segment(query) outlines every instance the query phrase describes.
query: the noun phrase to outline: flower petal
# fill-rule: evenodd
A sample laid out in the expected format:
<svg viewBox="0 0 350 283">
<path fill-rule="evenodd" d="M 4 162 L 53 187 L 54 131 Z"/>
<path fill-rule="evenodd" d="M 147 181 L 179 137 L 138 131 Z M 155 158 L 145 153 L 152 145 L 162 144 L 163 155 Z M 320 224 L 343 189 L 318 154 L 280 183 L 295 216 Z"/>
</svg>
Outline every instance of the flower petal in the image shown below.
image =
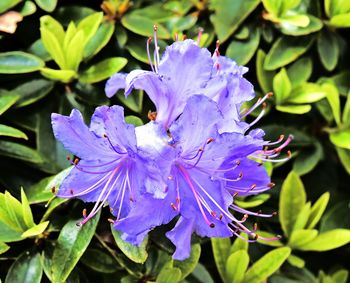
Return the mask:
<svg viewBox="0 0 350 283">
<path fill-rule="evenodd" d="M 121 73 L 116 73 L 109 79 L 108 80 L 106 84 L 105 89 L 106 96 L 110 98 L 111 97 L 115 95 L 118 90 L 123 89 L 126 87 L 126 83 L 125 81 L 127 74 Z"/>
</svg>

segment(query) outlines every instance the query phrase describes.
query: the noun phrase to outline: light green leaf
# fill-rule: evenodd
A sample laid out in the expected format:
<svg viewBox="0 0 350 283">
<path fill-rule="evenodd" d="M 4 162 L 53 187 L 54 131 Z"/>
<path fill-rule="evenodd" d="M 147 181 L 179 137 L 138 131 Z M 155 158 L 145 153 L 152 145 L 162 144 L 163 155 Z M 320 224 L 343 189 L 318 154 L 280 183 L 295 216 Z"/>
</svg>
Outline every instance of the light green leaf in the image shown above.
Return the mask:
<svg viewBox="0 0 350 283">
<path fill-rule="evenodd" d="M 316 17 L 311 15 L 307 15 L 309 22 L 309 24 L 305 27 L 300 27 L 286 23 L 281 20 L 281 26 L 280 28 L 282 33 L 286 35 L 299 36 L 307 35 L 318 31 L 322 29 L 323 25 L 323 23 L 320 19 Z"/>
<path fill-rule="evenodd" d="M 157 275 L 156 283 L 177 283 L 181 281 L 182 273 L 181 275 L 181 270 L 178 268 L 174 268 L 166 267 L 168 268 L 163 268 L 158 276 Z"/>
<path fill-rule="evenodd" d="M 278 105 L 283 103 L 290 94 L 292 88 L 291 83 L 288 77 L 288 75 L 285 68 L 282 68 L 280 72 L 275 75 L 273 79 L 273 88 L 276 100 L 276 104 Z"/>
<path fill-rule="evenodd" d="M 98 221 L 100 217 L 100 212 L 91 219 L 85 224 L 81 227 L 76 227 L 77 220 L 70 220 L 62 229 L 59 235 L 52 257 L 51 274 L 53 283 L 60 283 L 65 281 L 83 254 L 90 242 L 95 232 Z"/>
<path fill-rule="evenodd" d="M 350 91 L 347 96 L 347 99 L 343 110 L 342 121 L 345 125 L 350 126 Z"/>
<path fill-rule="evenodd" d="M 290 254 L 290 255 L 287 259 L 288 262 L 292 265 L 299 268 L 304 268 L 305 264 L 305 261 L 301 258 L 292 254 Z"/>
<path fill-rule="evenodd" d="M 67 83 L 71 81 L 75 78 L 77 77 L 77 73 L 73 70 L 58 70 L 47 68 L 42 68 L 40 71 L 43 76 L 51 80 L 55 80 L 65 82 L 63 83 Z"/>
<path fill-rule="evenodd" d="M 330 139 L 332 143 L 339 147 L 344 148 L 349 150 L 350 148 L 350 129 L 343 129 L 345 130 L 341 130 L 331 133 L 330 135 Z"/>
<path fill-rule="evenodd" d="M 348 13 L 344 14 L 336 15 L 330 19 L 330 25 L 337 28 L 346 28 L 350 27 L 350 13 Z"/>
<path fill-rule="evenodd" d="M 280 21 L 282 26 L 284 25 L 296 27 L 300 27 L 304 28 L 308 26 L 310 23 L 310 18 L 306 15 L 298 14 L 294 14 L 296 15 L 285 15 L 279 18 L 279 22 Z"/>
<path fill-rule="evenodd" d="M 313 42 L 313 36 L 308 36 L 300 37 L 296 38 L 283 36 L 276 41 L 275 42 L 265 58 L 264 67 L 267 70 L 274 70 L 280 67 L 282 67 L 294 61 L 306 52 L 311 46 Z"/>
<path fill-rule="evenodd" d="M 237 30 L 240 25 L 259 4 L 261 0 L 237 0 L 233 1 L 229 0 L 215 0 L 210 2 L 210 8 L 215 11 L 210 17 L 210 21 L 213 23 L 215 31 L 217 35 L 220 42 L 224 42 Z"/>
<path fill-rule="evenodd" d="M 65 52 L 68 48 L 68 44 L 69 45 L 72 39 L 76 34 L 77 33 L 77 29 L 76 25 L 73 21 L 71 22 L 70 22 L 65 33 L 63 44 L 63 49 Z"/>
<path fill-rule="evenodd" d="M 333 282 L 340 283 L 346 283 L 348 278 L 349 272 L 350 271 L 342 269 L 340 270 L 339 270 L 332 274 L 331 278 L 333 279 Z"/>
<path fill-rule="evenodd" d="M 341 148 L 340 147 L 336 147 L 336 150 L 339 157 L 346 171 L 350 174 L 350 150 Z"/>
<path fill-rule="evenodd" d="M 295 172 L 291 171 L 283 183 L 280 196 L 279 207 L 279 216 L 282 228 L 286 236 L 290 235 L 293 229 L 297 216 L 296 212 L 300 211 L 306 203 L 306 196 L 303 183 L 299 177 Z"/>
<path fill-rule="evenodd" d="M 21 97 L 18 95 L 7 94 L 7 90 L 3 95 L 1 89 L 0 92 L 0 115 L 1 115 L 13 105 L 17 102 L 16 101 Z"/>
<path fill-rule="evenodd" d="M 254 55 L 258 47 L 260 40 L 260 31 L 257 27 L 253 27 L 250 31 L 248 40 L 232 40 L 227 48 L 226 52 L 226 56 L 231 58 L 235 61 L 240 65 L 244 65 L 248 63 Z"/>
<path fill-rule="evenodd" d="M 125 117 L 125 122 L 129 124 L 133 124 L 135 126 L 142 126 L 144 124 L 142 120 L 138 117 L 136 116 L 130 115 Z"/>
<path fill-rule="evenodd" d="M 5 279 L 5 283 L 12 283 L 16 282 L 20 283 L 40 283 L 41 281 L 43 269 L 40 258 L 40 254 L 26 251 L 20 255 L 17 259 L 11 266 Z"/>
<path fill-rule="evenodd" d="M 290 95 L 287 99 L 287 102 L 300 104 L 307 103 L 312 103 L 320 100 L 326 96 L 326 92 L 325 91 L 320 85 L 313 83 L 303 83 L 298 86 L 292 90 Z"/>
<path fill-rule="evenodd" d="M 0 2 L 0 14 L 8 10 L 16 5 L 22 1 L 23 0 L 3 0 L 1 1 Z"/>
<path fill-rule="evenodd" d="M 20 14 L 24 17 L 34 14 L 37 10 L 37 8 L 34 2 L 28 0 L 24 2 L 23 5 L 19 11 Z"/>
<path fill-rule="evenodd" d="M 103 18 L 103 14 L 102 12 L 98 12 L 90 15 L 86 17 L 80 21 L 77 27 L 78 32 L 83 30 L 85 41 L 84 39 L 83 45 L 85 46 L 91 39 L 96 33 L 100 24 L 101 24 Z"/>
<path fill-rule="evenodd" d="M 0 124 L 0 136 L 6 136 L 10 137 L 21 138 L 27 140 L 29 140 L 28 139 L 27 135 L 23 132 L 15 128 L 8 126 Z"/>
<path fill-rule="evenodd" d="M 19 51 L 12 51 L 8 52 L 0 53 L 0 74 L 13 74 L 28 73 L 32 72 L 37 71 L 44 66 L 44 62 L 40 58 L 28 53 L 23 52 Z"/>
<path fill-rule="evenodd" d="M 295 223 L 293 227 L 293 231 L 299 230 L 305 228 L 307 222 L 309 218 L 311 211 L 311 202 L 307 202 L 302 209 L 298 212 L 297 217 Z"/>
<path fill-rule="evenodd" d="M 46 221 L 41 223 L 37 225 L 36 225 L 25 231 L 22 235 L 23 238 L 33 237 L 41 234 L 45 231 L 49 223 L 49 221 Z"/>
<path fill-rule="evenodd" d="M 174 260 L 173 265 L 173 267 L 181 269 L 180 270 L 182 275 L 181 280 L 188 276 L 195 268 L 198 263 L 201 252 L 201 248 L 200 244 L 195 244 L 191 246 L 191 252 L 190 257 L 185 260 L 182 261 Z"/>
<path fill-rule="evenodd" d="M 281 247 L 283 248 L 278 248 L 271 251 L 265 255 L 256 262 L 255 262 L 253 266 L 248 269 L 244 278 L 243 283 L 259 283 L 265 280 L 280 268 L 280 267 L 289 256 L 291 252 L 291 249 L 287 247 Z"/>
<path fill-rule="evenodd" d="M 306 244 L 307 244 L 316 238 L 318 234 L 318 231 L 316 230 L 308 229 L 310 230 L 306 230 L 300 229 L 302 230 L 294 230 L 291 235 L 288 244 L 289 246 L 294 249 L 298 249 L 302 247 Z"/>
<path fill-rule="evenodd" d="M 0 255 L 4 253 L 10 249 L 10 247 L 6 244 L 5 243 L 0 241 Z"/>
<path fill-rule="evenodd" d="M 306 82 L 310 77 L 312 73 L 312 60 L 308 57 L 304 57 L 296 61 L 287 68 L 287 74 L 289 78 L 293 88 L 294 88 L 302 83 Z"/>
<path fill-rule="evenodd" d="M 58 42 L 61 44 L 64 42 L 65 32 L 61 23 L 49 15 L 45 15 L 40 18 L 40 27 L 44 28 L 54 34 L 55 38 L 57 38 Z M 42 0 L 45 1 L 51 1 L 49 0 Z"/>
<path fill-rule="evenodd" d="M 311 105 L 277 105 L 276 108 L 278 111 L 283 112 L 294 114 L 298 114 L 301 115 L 309 112 L 311 109 L 312 108 Z"/>
<path fill-rule="evenodd" d="M 337 89 L 333 84 L 329 83 L 324 83 L 323 85 L 322 83 L 322 88 L 326 93 L 326 97 L 331 107 L 333 114 L 333 116 L 338 126 L 340 126 L 341 122 L 340 113 L 340 100 L 339 93 Z"/>
<path fill-rule="evenodd" d="M 66 68 L 77 72 L 79 65 L 83 58 L 83 53 L 85 45 L 85 36 L 83 31 L 82 30 L 78 30 L 76 34 L 75 34 L 67 45 L 67 47 L 65 51 L 65 54 Z"/>
<path fill-rule="evenodd" d="M 315 203 L 312 207 L 310 213 L 310 215 L 308 221 L 306 225 L 306 228 L 311 229 L 315 227 L 321 218 L 327 206 L 330 196 L 329 192 L 327 192 L 321 195 L 321 196 Z"/>
<path fill-rule="evenodd" d="M 35 0 L 37 4 L 39 7 L 47 12 L 51 12 L 55 10 L 57 4 L 57 0 Z"/>
<path fill-rule="evenodd" d="M 141 90 L 135 90 L 127 97 L 122 93 L 118 93 L 117 96 L 121 103 L 133 111 L 139 113 L 141 113 L 143 105 L 143 98 L 144 92 Z"/>
<path fill-rule="evenodd" d="M 268 200 L 269 198 L 270 200 L 270 194 L 260 194 L 258 195 L 252 196 L 247 199 L 246 198 L 242 199 L 235 199 L 235 204 L 242 208 L 249 208 L 256 207 L 262 204 Z"/>
<path fill-rule="evenodd" d="M 318 252 L 331 250 L 342 246 L 350 242 L 350 230 L 346 229 L 333 229 L 335 230 L 328 231 L 320 234 L 312 241 L 306 244 L 299 248 L 300 250 L 309 251 L 320 251 Z"/>
<path fill-rule="evenodd" d="M 41 39 L 43 43 L 44 46 L 53 59 L 61 69 L 67 69 L 67 66 L 64 54 L 62 47 L 63 41 L 60 42 L 57 37 L 57 34 L 53 33 L 47 28 L 43 26 L 43 27 L 40 28 L 41 35 Z"/>
<path fill-rule="evenodd" d="M 226 275 L 226 269 L 225 271 L 226 266 L 226 262 L 230 254 L 230 250 L 231 244 L 230 238 L 211 238 L 212 249 L 216 266 L 219 273 L 223 281 L 225 281 Z"/>
<path fill-rule="evenodd" d="M 44 61 L 47 61 L 52 60 L 51 56 L 47 51 L 43 44 L 41 39 L 40 38 L 33 43 L 30 46 L 27 50 L 30 53 L 40 58 Z"/>
<path fill-rule="evenodd" d="M 114 74 L 115 73 L 121 70 L 127 63 L 127 59 L 120 57 L 112 57 L 114 58 L 109 58 L 102 61 L 90 67 L 86 70 L 80 75 L 79 76 L 79 81 L 83 83 L 93 83 L 101 81 L 108 78 Z"/>
<path fill-rule="evenodd" d="M 332 71 L 336 66 L 337 65 L 340 51 L 337 38 L 336 37 L 334 33 L 330 31 L 323 31 L 319 33 L 317 40 L 317 48 L 320 59 L 323 65 L 328 71 Z"/>
<path fill-rule="evenodd" d="M 244 250 L 248 252 L 249 243 L 247 242 L 248 238 L 247 234 L 243 233 L 241 233 L 241 237 L 244 239 L 237 237 L 236 238 L 230 249 L 229 254 L 231 254 L 235 252 L 240 250 Z"/>
<path fill-rule="evenodd" d="M 231 254 L 227 260 L 226 265 L 226 275 L 227 281 L 225 282 L 235 283 L 239 283 L 243 281 L 244 276 L 249 264 L 249 256 L 246 250 L 239 250 L 232 254 Z"/>
<path fill-rule="evenodd" d="M 146 249 L 147 248 L 148 240 L 148 236 L 146 236 L 142 243 L 138 246 L 133 245 L 125 241 L 121 238 L 121 232 L 117 231 L 111 224 L 111 228 L 112 234 L 117 245 L 120 250 L 131 260 L 137 263 L 144 263 L 148 257 L 148 253 Z"/>
<path fill-rule="evenodd" d="M 25 223 L 28 228 L 33 227 L 35 224 L 33 218 L 32 212 L 26 195 L 22 187 L 21 190 L 21 194 L 22 210 L 23 218 Z"/>
<path fill-rule="evenodd" d="M 148 36 L 153 36 L 153 26 L 156 24 L 158 28 L 157 34 L 158 38 L 163 39 L 169 39 L 170 35 L 167 29 L 163 26 L 156 22 L 155 22 L 151 19 L 138 15 L 133 14 L 129 14 L 125 16 L 123 16 L 121 21 L 122 25 L 127 29 L 135 33 L 140 35 L 150 37 Z"/>
</svg>

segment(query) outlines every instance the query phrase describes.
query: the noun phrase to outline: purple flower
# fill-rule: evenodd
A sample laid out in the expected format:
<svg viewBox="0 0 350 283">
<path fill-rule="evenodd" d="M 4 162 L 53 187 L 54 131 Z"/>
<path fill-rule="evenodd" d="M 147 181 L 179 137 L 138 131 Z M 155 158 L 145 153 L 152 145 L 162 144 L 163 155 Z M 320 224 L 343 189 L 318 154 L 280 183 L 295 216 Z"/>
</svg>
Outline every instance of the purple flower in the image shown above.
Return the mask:
<svg viewBox="0 0 350 283">
<path fill-rule="evenodd" d="M 164 184 L 161 180 L 160 172 L 151 158 L 143 158 L 137 148 L 134 126 L 124 123 L 124 112 L 122 107 L 116 106 L 109 107 L 103 106 L 96 109 L 91 120 L 90 129 L 85 125 L 81 113 L 77 110 L 73 110 L 70 116 L 64 116 L 57 114 L 52 114 L 52 126 L 56 138 L 63 143 L 64 147 L 77 157 L 72 162 L 74 167 L 68 176 L 63 181 L 56 196 L 64 198 L 78 198 L 86 202 L 95 202 L 93 209 L 80 224 L 84 224 L 100 210 L 107 201 L 117 219 L 126 217 L 133 202 L 137 200 L 142 191 L 156 192 L 159 196 L 164 189 Z"/>
<path fill-rule="evenodd" d="M 173 258 L 182 260 L 188 257 L 190 253 L 191 236 L 193 232 L 203 237 L 229 237 L 233 235 L 240 236 L 238 232 L 244 232 L 256 237 L 255 233 L 243 225 L 244 220 L 238 219 L 230 213 L 230 209 L 246 214 L 257 214 L 244 210 L 233 204 L 233 196 L 255 194 L 269 189 L 273 186 L 264 168 L 254 161 L 247 158 L 252 156 L 257 157 L 262 152 L 266 153 L 262 147 L 270 144 L 255 136 L 236 133 L 219 133 L 218 126 L 223 119 L 222 115 L 216 103 L 205 96 L 191 96 L 180 118 L 170 125 L 168 132 L 161 130 L 165 128 L 161 124 L 153 122 L 139 128 L 139 139 L 150 133 L 158 133 L 153 150 L 158 151 L 159 155 L 157 162 L 164 164 L 170 164 L 164 168 L 170 168 L 167 178 L 167 196 L 163 199 L 155 199 L 150 195 L 145 196 L 141 202 L 135 203 L 128 216 L 120 221 L 115 222 L 115 228 L 124 232 L 124 239 L 138 245 L 148 231 L 157 226 L 167 223 L 177 215 L 179 216 L 176 226 L 165 235 L 177 246 Z M 140 141 L 140 147 L 150 148 L 151 139 L 144 145 Z M 268 217 L 272 215 L 260 215 Z"/>
</svg>

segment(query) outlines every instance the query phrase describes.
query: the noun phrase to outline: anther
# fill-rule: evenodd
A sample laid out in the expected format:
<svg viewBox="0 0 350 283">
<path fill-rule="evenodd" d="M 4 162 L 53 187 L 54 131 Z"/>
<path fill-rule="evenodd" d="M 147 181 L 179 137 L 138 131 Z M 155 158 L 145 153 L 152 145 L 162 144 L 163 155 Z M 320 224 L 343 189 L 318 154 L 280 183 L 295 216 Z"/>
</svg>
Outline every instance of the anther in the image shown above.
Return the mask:
<svg viewBox="0 0 350 283">
<path fill-rule="evenodd" d="M 211 211 L 210 214 L 214 217 L 216 217 L 216 213 L 213 211 Z"/>
<path fill-rule="evenodd" d="M 275 186 L 275 183 L 271 182 L 267 185 L 267 187 L 272 188 Z"/>
<path fill-rule="evenodd" d="M 272 212 L 272 216 L 276 216 L 278 213 L 275 211 L 276 212 Z"/>
<path fill-rule="evenodd" d="M 240 179 L 243 177 L 243 172 L 240 172 L 238 176 Z"/>
<path fill-rule="evenodd" d="M 107 221 L 112 224 L 114 224 L 115 221 L 113 219 L 109 218 L 108 217 Z"/>
<path fill-rule="evenodd" d="M 210 228 L 214 228 L 215 226 L 215 224 L 214 223 L 210 223 L 209 227 L 210 225 Z"/>
<path fill-rule="evenodd" d="M 78 165 L 78 164 L 80 160 L 80 158 L 76 157 L 74 157 L 73 163 L 74 165 Z"/>
<path fill-rule="evenodd" d="M 255 241 L 258 240 L 259 236 L 258 234 L 255 234 L 254 239 Z"/>
<path fill-rule="evenodd" d="M 258 229 L 258 225 L 259 224 L 255 223 L 253 225 L 253 230 L 257 231 L 256 230 Z"/>
<path fill-rule="evenodd" d="M 132 197 L 129 198 L 130 202 L 133 202 L 134 201 Z"/>
<path fill-rule="evenodd" d="M 87 212 L 85 208 L 84 207 L 82 214 L 85 219 L 87 215 Z"/>
<path fill-rule="evenodd" d="M 51 192 L 54 194 L 56 191 L 56 187 L 55 186 L 51 188 Z"/>
<path fill-rule="evenodd" d="M 179 204 L 180 202 L 180 198 L 178 197 L 176 197 L 176 204 Z"/>
<path fill-rule="evenodd" d="M 273 93 L 271 92 L 269 92 L 266 94 L 267 98 L 271 98 L 273 95 Z"/>
<path fill-rule="evenodd" d="M 244 215 L 241 221 L 244 221 L 242 222 L 246 221 L 247 217 L 248 219 L 248 214 L 244 214 Z"/>
<path fill-rule="evenodd" d="M 254 190 L 257 186 L 258 185 L 254 184 L 250 187 L 250 191 Z"/>
<path fill-rule="evenodd" d="M 171 203 L 171 207 L 176 211 L 177 209 L 174 203 Z"/>
<path fill-rule="evenodd" d="M 219 219 L 220 220 L 222 220 L 223 216 L 222 212 L 221 214 L 220 212 Z"/>
<path fill-rule="evenodd" d="M 158 31 L 158 27 L 159 26 L 155 25 L 153 27 L 154 32 L 157 32 Z"/>
<path fill-rule="evenodd" d="M 156 120 L 157 112 L 155 112 L 149 111 L 148 114 L 148 119 L 151 121 L 155 121 Z"/>
<path fill-rule="evenodd" d="M 73 189 L 70 189 L 70 194 L 73 195 L 74 194 Z"/>
<path fill-rule="evenodd" d="M 173 176 L 171 175 L 170 174 L 167 178 L 169 179 L 167 180 L 173 180 Z"/>
<path fill-rule="evenodd" d="M 234 192 L 233 195 L 233 197 L 235 197 L 240 193 L 238 192 Z"/>
<path fill-rule="evenodd" d="M 287 151 L 288 158 L 291 158 L 292 154 L 290 150 Z"/>
<path fill-rule="evenodd" d="M 206 143 L 209 144 L 214 141 L 214 138 L 209 138 Z"/>
<path fill-rule="evenodd" d="M 241 161 L 239 160 L 235 161 L 235 162 L 237 166 L 240 165 Z"/>
<path fill-rule="evenodd" d="M 198 31 L 197 43 L 199 46 L 200 42 L 204 29 L 200 27 L 199 26 Z"/>
<path fill-rule="evenodd" d="M 72 158 L 68 155 L 67 154 L 66 158 L 69 162 L 71 159 Z"/>
</svg>

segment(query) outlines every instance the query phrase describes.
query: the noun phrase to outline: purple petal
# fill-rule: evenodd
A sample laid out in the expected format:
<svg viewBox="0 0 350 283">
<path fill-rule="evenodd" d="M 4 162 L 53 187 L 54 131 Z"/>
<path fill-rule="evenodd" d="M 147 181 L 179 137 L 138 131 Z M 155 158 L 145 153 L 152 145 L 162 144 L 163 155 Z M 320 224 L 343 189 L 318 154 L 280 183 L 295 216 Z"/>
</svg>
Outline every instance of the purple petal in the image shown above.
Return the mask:
<svg viewBox="0 0 350 283">
<path fill-rule="evenodd" d="M 115 95 L 118 90 L 123 89 L 124 89 L 126 85 L 125 80 L 127 74 L 121 73 L 116 73 L 109 79 L 108 80 L 106 84 L 105 89 L 106 96 L 110 98 L 111 97 Z"/>
</svg>

